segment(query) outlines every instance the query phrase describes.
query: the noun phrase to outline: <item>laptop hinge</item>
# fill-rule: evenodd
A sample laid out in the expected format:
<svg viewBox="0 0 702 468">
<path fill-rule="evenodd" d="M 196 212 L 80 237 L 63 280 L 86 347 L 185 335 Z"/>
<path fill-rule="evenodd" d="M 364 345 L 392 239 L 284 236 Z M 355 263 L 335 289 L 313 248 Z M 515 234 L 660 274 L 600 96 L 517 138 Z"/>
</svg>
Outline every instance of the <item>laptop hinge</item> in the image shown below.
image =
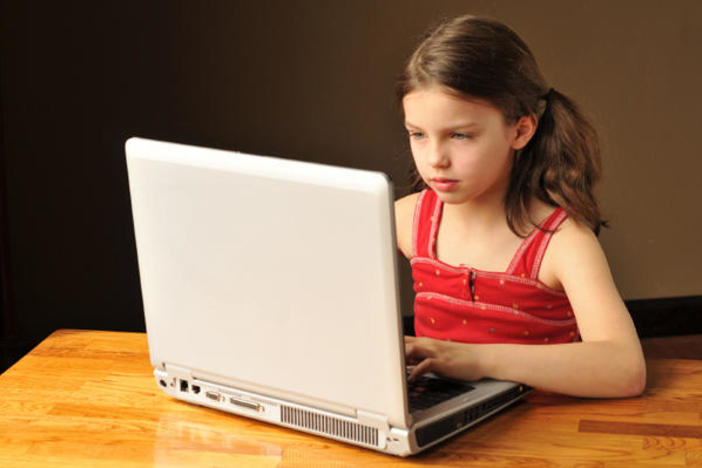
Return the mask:
<svg viewBox="0 0 702 468">
<path fill-rule="evenodd" d="M 380 415 L 362 410 L 358 409 L 356 413 L 358 422 L 360 424 L 367 425 L 376 428 L 386 434 L 390 433 L 390 429 L 387 416 L 383 415 Z"/>
</svg>

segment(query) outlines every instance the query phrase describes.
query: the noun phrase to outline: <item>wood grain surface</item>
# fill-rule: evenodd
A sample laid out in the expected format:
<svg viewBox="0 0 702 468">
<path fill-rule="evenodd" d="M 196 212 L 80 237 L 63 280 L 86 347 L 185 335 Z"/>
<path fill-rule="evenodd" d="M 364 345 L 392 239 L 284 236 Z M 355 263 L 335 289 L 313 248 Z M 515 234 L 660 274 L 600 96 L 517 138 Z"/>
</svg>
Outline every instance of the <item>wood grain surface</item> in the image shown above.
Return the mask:
<svg viewBox="0 0 702 468">
<path fill-rule="evenodd" d="M 162 393 L 153 379 L 145 334 L 96 331 L 60 330 L 53 334 L 0 377 L 0 467 L 214 466 L 299 467 L 467 466 L 574 467 L 655 467 L 702 466 L 702 361 L 662 359 L 648 361 L 649 381 L 645 395 L 639 398 L 616 400 L 589 400 L 535 392 L 522 403 L 471 430 L 417 456 L 402 459 L 307 434 L 180 402 Z"/>
</svg>

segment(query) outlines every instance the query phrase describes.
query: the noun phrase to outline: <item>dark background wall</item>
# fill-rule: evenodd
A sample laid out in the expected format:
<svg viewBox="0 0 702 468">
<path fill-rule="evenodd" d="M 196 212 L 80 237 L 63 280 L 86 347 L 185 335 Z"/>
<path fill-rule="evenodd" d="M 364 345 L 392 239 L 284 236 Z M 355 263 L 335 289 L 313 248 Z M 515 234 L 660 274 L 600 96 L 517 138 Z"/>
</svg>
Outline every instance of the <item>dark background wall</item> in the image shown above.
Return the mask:
<svg viewBox="0 0 702 468">
<path fill-rule="evenodd" d="M 399 196 L 407 192 L 408 153 L 393 95 L 393 81 L 421 32 L 440 17 L 470 12 L 495 17 L 513 26 L 530 45 L 552 85 L 576 99 L 594 120 L 603 140 L 606 176 L 600 190 L 603 209 L 613 227 L 600 236 L 624 297 L 630 300 L 702 295 L 699 203 L 702 196 L 698 109 L 702 108 L 701 77 L 702 3 L 695 0 L 562 2 L 557 0 L 429 1 L 388 0 L 328 1 L 5 1 L 0 2 L 0 191 L 3 342 L 9 360 L 57 328 L 144 329 L 123 150 L 124 140 L 132 135 L 386 171 L 394 178 Z M 406 311 L 411 305 L 408 280 L 402 287 Z"/>
</svg>

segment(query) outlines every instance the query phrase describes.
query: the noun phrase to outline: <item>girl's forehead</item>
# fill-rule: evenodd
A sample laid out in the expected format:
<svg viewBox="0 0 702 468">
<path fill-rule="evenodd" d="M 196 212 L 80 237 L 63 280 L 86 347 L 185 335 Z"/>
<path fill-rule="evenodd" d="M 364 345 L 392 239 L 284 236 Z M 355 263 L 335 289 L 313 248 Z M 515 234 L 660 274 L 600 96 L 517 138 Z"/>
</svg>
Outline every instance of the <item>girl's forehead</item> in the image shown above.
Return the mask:
<svg viewBox="0 0 702 468">
<path fill-rule="evenodd" d="M 412 124 L 416 120 L 422 120 L 447 119 L 479 123 L 502 117 L 502 112 L 489 102 L 479 98 L 474 98 L 442 86 L 434 86 L 416 88 L 403 97 L 402 102 L 406 117 Z"/>
</svg>

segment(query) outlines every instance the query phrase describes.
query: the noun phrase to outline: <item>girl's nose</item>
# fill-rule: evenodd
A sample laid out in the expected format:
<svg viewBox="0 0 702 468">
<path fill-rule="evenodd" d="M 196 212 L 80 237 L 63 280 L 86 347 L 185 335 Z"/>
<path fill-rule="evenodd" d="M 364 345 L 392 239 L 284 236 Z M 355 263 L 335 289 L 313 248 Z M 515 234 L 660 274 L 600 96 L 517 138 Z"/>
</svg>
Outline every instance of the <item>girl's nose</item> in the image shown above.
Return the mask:
<svg viewBox="0 0 702 468">
<path fill-rule="evenodd" d="M 439 144 L 435 143 L 429 148 L 428 161 L 432 167 L 447 167 L 450 163 L 450 159 L 449 159 L 445 149 Z"/>
</svg>

